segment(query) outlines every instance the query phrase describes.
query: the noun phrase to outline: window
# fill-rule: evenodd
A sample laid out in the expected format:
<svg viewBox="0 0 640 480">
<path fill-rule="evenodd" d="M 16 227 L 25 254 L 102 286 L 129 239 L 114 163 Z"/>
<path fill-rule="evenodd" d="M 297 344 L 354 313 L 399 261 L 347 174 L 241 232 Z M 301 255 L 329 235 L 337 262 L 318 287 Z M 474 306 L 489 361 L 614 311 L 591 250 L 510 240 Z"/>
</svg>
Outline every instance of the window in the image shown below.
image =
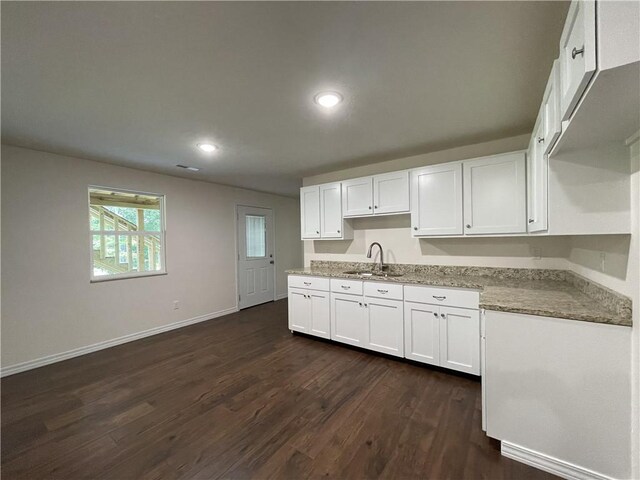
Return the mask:
<svg viewBox="0 0 640 480">
<path fill-rule="evenodd" d="M 266 258 L 266 218 L 262 215 L 250 215 L 248 214 L 245 216 L 246 220 L 246 258 Z"/>
<path fill-rule="evenodd" d="M 164 222 L 164 195 L 105 189 L 101 187 L 89 187 L 89 221 L 91 249 L 91 281 L 98 281 L 161 274 L 165 273 Z"/>
</svg>

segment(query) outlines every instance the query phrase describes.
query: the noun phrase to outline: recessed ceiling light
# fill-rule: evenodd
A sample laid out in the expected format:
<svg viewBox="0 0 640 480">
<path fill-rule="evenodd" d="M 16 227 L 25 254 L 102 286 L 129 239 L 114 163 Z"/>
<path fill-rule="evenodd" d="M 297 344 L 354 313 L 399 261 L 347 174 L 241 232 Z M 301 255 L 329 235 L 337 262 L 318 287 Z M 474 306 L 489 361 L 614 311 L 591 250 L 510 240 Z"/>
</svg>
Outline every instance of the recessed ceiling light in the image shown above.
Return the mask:
<svg viewBox="0 0 640 480">
<path fill-rule="evenodd" d="M 336 92 L 322 92 L 317 94 L 314 98 L 315 102 L 319 105 L 326 108 L 331 108 L 341 103 L 343 99 L 342 95 Z"/>
<path fill-rule="evenodd" d="M 209 153 L 212 152 L 216 151 L 218 148 L 217 146 L 212 144 L 206 143 L 201 143 L 197 144 L 198 147 L 199 148 L 204 151 Z"/>
<path fill-rule="evenodd" d="M 196 172 L 200 170 L 200 168 L 196 167 L 188 166 L 179 164 L 175 166 L 182 169 L 184 169 Z"/>
</svg>

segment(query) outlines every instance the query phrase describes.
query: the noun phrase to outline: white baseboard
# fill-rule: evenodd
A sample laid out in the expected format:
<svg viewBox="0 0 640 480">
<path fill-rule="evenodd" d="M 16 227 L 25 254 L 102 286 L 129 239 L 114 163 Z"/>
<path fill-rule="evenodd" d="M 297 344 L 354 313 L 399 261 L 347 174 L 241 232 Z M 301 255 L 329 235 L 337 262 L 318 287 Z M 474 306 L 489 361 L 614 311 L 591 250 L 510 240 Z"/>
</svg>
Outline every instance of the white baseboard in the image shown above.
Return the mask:
<svg viewBox="0 0 640 480">
<path fill-rule="evenodd" d="M 507 442 L 501 441 L 501 453 L 504 456 L 566 479 L 573 480 L 611 480 L 613 478 L 579 466 L 536 451 Z"/>
<path fill-rule="evenodd" d="M 277 295 L 276 296 L 275 301 L 276 299 L 276 301 L 284 299 L 288 297 L 288 292 L 283 294 Z"/>
<path fill-rule="evenodd" d="M 94 352 L 122 344 L 169 331 L 222 316 L 239 311 L 237 306 L 231 308 L 219 311 L 168 324 L 105 341 L 67 351 L 4 367 L 0 368 L 0 377 L 4 377 L 40 367 L 65 360 Z"/>
</svg>

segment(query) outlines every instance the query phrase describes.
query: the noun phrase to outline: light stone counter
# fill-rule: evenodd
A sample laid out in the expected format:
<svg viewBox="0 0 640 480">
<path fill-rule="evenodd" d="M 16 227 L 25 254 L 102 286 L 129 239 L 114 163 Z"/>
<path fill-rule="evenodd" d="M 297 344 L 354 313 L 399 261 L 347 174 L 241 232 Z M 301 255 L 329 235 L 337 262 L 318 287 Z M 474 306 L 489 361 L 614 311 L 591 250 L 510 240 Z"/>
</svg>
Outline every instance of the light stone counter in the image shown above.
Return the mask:
<svg viewBox="0 0 640 480">
<path fill-rule="evenodd" d="M 313 261 L 310 268 L 287 270 L 289 274 L 366 280 L 416 285 L 425 285 L 452 288 L 466 288 L 480 290 L 480 308 L 491 310 L 561 318 L 631 327 L 631 299 L 588 280 L 572 272 L 563 270 L 529 269 L 396 264 L 390 265 L 390 272 L 404 274 L 399 277 L 370 276 L 364 278 L 358 275 L 343 273 L 350 270 L 372 271 L 372 263 L 328 262 Z"/>
</svg>

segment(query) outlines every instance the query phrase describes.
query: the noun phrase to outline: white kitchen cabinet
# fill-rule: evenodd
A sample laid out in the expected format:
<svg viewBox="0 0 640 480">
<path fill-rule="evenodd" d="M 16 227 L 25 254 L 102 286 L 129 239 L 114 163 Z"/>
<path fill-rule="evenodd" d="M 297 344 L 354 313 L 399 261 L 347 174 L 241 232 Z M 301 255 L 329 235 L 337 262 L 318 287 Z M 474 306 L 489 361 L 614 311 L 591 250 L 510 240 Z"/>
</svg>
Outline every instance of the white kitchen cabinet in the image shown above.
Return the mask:
<svg viewBox="0 0 640 480">
<path fill-rule="evenodd" d="M 404 317 L 405 357 L 420 362 L 439 366 L 480 376 L 480 333 L 479 292 L 470 290 L 415 286 L 404 286 Z"/>
<path fill-rule="evenodd" d="M 440 326 L 439 307 L 434 305 L 404 301 L 404 315 L 405 357 L 420 362 L 435 365 L 440 365 Z"/>
<path fill-rule="evenodd" d="M 409 184 L 409 172 L 401 171 L 344 181 L 342 183 L 342 208 L 344 217 L 358 217 L 374 215 L 383 215 L 403 213 L 408 213 L 410 209 Z"/>
<path fill-rule="evenodd" d="M 459 235 L 463 234 L 462 178 L 462 163 L 448 163 L 418 169 L 411 172 L 411 212 L 412 236 Z"/>
<path fill-rule="evenodd" d="M 356 295 L 336 293 L 331 292 L 331 339 L 339 342 L 361 347 L 365 347 L 367 340 L 367 322 L 363 299 L 362 295 Z"/>
<path fill-rule="evenodd" d="M 310 306 L 309 334 L 329 339 L 331 337 L 330 332 L 330 296 L 329 292 L 309 291 L 308 296 L 308 302 Z"/>
<path fill-rule="evenodd" d="M 544 150 L 544 154 L 548 154 L 554 145 L 561 133 L 562 128 L 561 115 L 560 92 L 560 81 L 559 60 L 555 60 L 551 72 L 543 97 L 542 108 L 541 112 L 543 127 L 542 134 L 537 138 L 543 138 Z"/>
<path fill-rule="evenodd" d="M 409 185 L 409 172 L 405 171 L 376 175 L 373 178 L 374 214 L 385 214 L 409 212 L 410 208 Z"/>
<path fill-rule="evenodd" d="M 302 187 L 300 193 L 301 230 L 301 235 L 302 239 L 313 239 L 320 238 L 320 192 L 318 186 Z"/>
<path fill-rule="evenodd" d="M 343 216 L 347 217 L 373 215 L 373 180 L 371 176 L 363 178 L 348 180 L 342 182 L 342 188 Z"/>
<path fill-rule="evenodd" d="M 289 276 L 288 283 L 288 324 L 290 330 L 330 339 L 330 304 L 329 281 L 324 278 L 300 276 Z"/>
<path fill-rule="evenodd" d="M 288 288 L 288 324 L 290 330 L 305 333 L 309 333 L 310 323 L 310 304 L 307 298 L 308 291 L 303 289 L 293 288 Z"/>
<path fill-rule="evenodd" d="M 342 191 L 340 182 L 330 184 L 318 185 L 301 188 L 300 193 L 301 225 L 301 236 L 303 240 L 310 239 L 348 239 L 353 238 L 352 227 L 343 221 L 342 208 Z"/>
<path fill-rule="evenodd" d="M 522 233 L 526 232 L 526 177 L 525 156 L 524 152 L 512 153 L 464 161 L 463 166 L 464 213 L 465 235 Z"/>
<path fill-rule="evenodd" d="M 403 322 L 403 304 L 402 300 L 390 300 L 386 299 L 369 297 L 365 296 L 364 300 L 365 314 L 367 322 L 367 334 L 365 348 L 384 353 L 401 357 L 404 355 Z"/>
<path fill-rule="evenodd" d="M 528 224 L 527 225 L 528 232 L 532 233 L 547 230 L 548 226 L 548 158 L 545 152 L 546 138 L 544 137 L 545 125 L 545 117 L 542 110 L 541 111 L 532 136 L 530 141 L 527 159 L 527 171 L 528 169 L 527 182 L 528 186 L 527 191 Z"/>
<path fill-rule="evenodd" d="M 573 113 L 575 108 L 596 70 L 596 2 L 591 0 L 575 0 L 571 3 L 560 41 L 560 56 L 559 60 L 560 70 L 561 102 L 562 120 L 568 120 Z"/>
<path fill-rule="evenodd" d="M 341 198 L 341 183 L 334 183 L 319 186 L 320 204 L 320 234 L 322 238 L 341 238 L 343 233 L 342 205 Z"/>
<path fill-rule="evenodd" d="M 440 307 L 440 366 L 475 375 L 480 375 L 480 326 L 479 311 L 467 309 L 448 307 Z"/>
</svg>

